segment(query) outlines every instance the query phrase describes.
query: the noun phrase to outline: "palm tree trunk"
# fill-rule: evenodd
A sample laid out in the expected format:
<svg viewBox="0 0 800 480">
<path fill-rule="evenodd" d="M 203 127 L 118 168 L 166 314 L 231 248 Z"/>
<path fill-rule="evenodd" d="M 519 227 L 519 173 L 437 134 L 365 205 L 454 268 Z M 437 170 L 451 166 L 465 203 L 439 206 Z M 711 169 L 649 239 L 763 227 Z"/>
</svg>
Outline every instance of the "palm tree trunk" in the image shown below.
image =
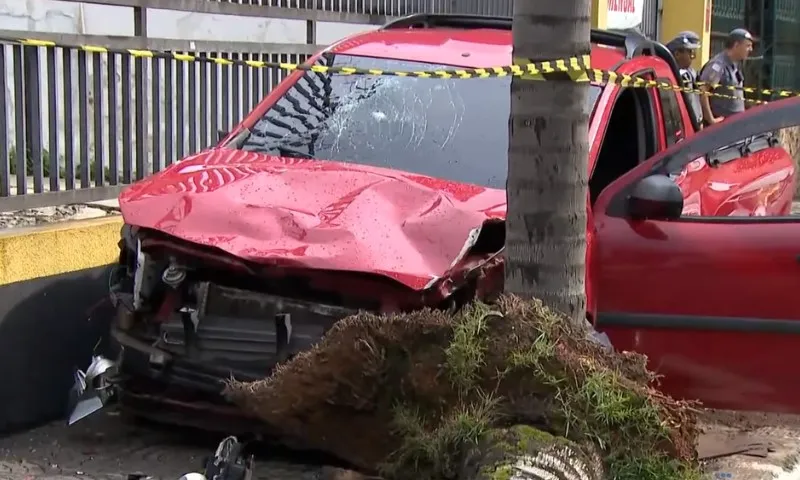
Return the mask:
<svg viewBox="0 0 800 480">
<path fill-rule="evenodd" d="M 585 290 L 588 154 L 588 122 L 590 112 L 586 110 L 588 84 L 565 81 L 537 81 L 514 77 L 511 89 L 511 116 L 509 124 L 510 139 L 508 160 L 505 291 L 525 297 L 537 297 L 550 307 L 562 312 L 575 322 L 585 322 L 586 297 Z M 590 0 L 515 0 L 514 5 L 513 32 L 513 55 L 516 61 L 521 59 L 546 60 L 588 54 L 590 47 Z"/>
</svg>

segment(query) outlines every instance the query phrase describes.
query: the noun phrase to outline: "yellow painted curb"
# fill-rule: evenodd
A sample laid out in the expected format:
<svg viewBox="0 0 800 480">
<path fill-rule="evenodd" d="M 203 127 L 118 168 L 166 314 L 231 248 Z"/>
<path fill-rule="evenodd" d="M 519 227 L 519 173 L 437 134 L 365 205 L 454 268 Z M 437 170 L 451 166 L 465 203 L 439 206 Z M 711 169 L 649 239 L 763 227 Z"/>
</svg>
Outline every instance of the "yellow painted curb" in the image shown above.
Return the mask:
<svg viewBox="0 0 800 480">
<path fill-rule="evenodd" d="M 121 215 L 105 218 L 62 222 L 41 226 L 0 231 L 0 286 L 17 282 L 93 268 L 115 263 L 119 256 L 118 242 L 120 237 L 120 229 L 123 223 Z"/>
</svg>

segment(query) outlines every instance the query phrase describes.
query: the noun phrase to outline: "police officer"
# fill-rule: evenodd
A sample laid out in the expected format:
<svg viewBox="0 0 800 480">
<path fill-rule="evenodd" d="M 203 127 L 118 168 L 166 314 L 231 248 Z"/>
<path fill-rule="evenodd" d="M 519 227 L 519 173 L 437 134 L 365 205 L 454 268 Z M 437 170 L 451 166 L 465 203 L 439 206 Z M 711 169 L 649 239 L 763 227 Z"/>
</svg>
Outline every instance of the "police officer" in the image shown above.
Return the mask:
<svg viewBox="0 0 800 480">
<path fill-rule="evenodd" d="M 680 70 L 680 78 L 682 85 L 693 90 L 697 90 L 697 73 L 692 66 L 692 61 L 696 58 L 697 52 L 701 45 L 700 37 L 694 31 L 682 31 L 666 45 L 673 55 Z M 702 123 L 702 111 L 698 94 L 690 96 L 691 101 L 690 105 L 693 112 L 699 123 Z"/>
<path fill-rule="evenodd" d="M 701 69 L 699 78 L 701 91 L 714 91 L 713 85 L 719 85 L 727 87 L 738 87 L 734 89 L 720 89 L 716 91 L 734 98 L 711 97 L 703 95 L 700 100 L 704 122 L 709 125 L 717 123 L 729 116 L 745 110 L 744 93 L 742 89 L 744 85 L 744 77 L 740 63 L 748 57 L 753 48 L 753 36 L 746 30 L 738 27 L 729 33 L 725 43 L 725 49 L 710 59 Z"/>
</svg>

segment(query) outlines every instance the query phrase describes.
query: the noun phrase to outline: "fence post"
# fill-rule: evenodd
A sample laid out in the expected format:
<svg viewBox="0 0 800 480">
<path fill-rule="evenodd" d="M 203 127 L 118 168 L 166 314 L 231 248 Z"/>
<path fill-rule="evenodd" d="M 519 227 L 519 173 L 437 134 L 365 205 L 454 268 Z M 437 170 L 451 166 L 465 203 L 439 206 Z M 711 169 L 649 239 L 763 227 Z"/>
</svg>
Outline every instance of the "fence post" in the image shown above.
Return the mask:
<svg viewBox="0 0 800 480">
<path fill-rule="evenodd" d="M 776 87 L 774 80 L 773 74 L 775 67 L 775 63 L 774 59 L 777 40 L 776 27 L 777 20 L 776 15 L 775 1 L 763 1 L 761 7 L 763 12 L 763 16 L 761 20 L 761 37 L 759 40 L 763 57 L 762 63 L 760 87 L 766 89 L 772 89 Z M 769 96 L 761 99 L 768 100 Z"/>
<path fill-rule="evenodd" d="M 134 110 L 135 124 L 136 180 L 142 179 L 148 175 L 148 150 L 147 146 L 148 122 L 148 112 L 146 96 L 147 92 L 146 79 L 147 65 L 144 58 L 138 56 L 134 61 L 134 84 L 135 106 Z M 147 29 L 147 10 L 143 7 L 134 7 L 134 35 L 142 39 L 142 46 L 146 45 Z"/>
<path fill-rule="evenodd" d="M 7 73 L 6 54 L 6 49 L 4 45 L 0 45 L 0 91 L 3 97 L 0 103 L 0 131 L 6 132 L 6 136 L 9 130 L 8 125 L 8 110 L 7 112 L 8 99 L 6 91 L 7 85 L 6 77 Z M 0 197 L 6 197 L 10 195 L 10 191 L 11 181 L 10 176 L 9 141 L 0 142 Z"/>
<path fill-rule="evenodd" d="M 42 142 L 41 109 L 40 100 L 40 70 L 39 47 L 28 46 L 23 48 L 25 88 L 24 108 L 26 144 L 28 151 L 16 153 L 25 155 L 25 164 L 27 169 L 27 159 L 30 158 L 33 171 L 25 173 L 33 175 L 33 184 L 34 193 L 43 193 Z"/>
</svg>

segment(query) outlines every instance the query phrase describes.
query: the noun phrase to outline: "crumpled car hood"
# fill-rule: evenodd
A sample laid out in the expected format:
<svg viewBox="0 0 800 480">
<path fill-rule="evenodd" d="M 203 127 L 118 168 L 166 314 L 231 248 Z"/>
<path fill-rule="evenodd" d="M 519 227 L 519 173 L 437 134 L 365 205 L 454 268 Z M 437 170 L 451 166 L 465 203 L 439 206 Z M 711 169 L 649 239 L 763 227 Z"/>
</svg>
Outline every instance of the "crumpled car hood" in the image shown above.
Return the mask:
<svg viewBox="0 0 800 480">
<path fill-rule="evenodd" d="M 505 191 L 446 181 L 409 173 L 346 163 L 277 157 L 231 149 L 215 148 L 192 156 L 127 188 L 120 195 L 120 207 L 126 223 L 157 230 L 189 242 L 217 248 L 242 259 L 260 263 L 309 268 L 365 272 L 390 277 L 415 290 L 424 289 L 443 276 L 460 260 L 474 241 L 481 226 L 489 219 L 505 218 Z"/>
</svg>

